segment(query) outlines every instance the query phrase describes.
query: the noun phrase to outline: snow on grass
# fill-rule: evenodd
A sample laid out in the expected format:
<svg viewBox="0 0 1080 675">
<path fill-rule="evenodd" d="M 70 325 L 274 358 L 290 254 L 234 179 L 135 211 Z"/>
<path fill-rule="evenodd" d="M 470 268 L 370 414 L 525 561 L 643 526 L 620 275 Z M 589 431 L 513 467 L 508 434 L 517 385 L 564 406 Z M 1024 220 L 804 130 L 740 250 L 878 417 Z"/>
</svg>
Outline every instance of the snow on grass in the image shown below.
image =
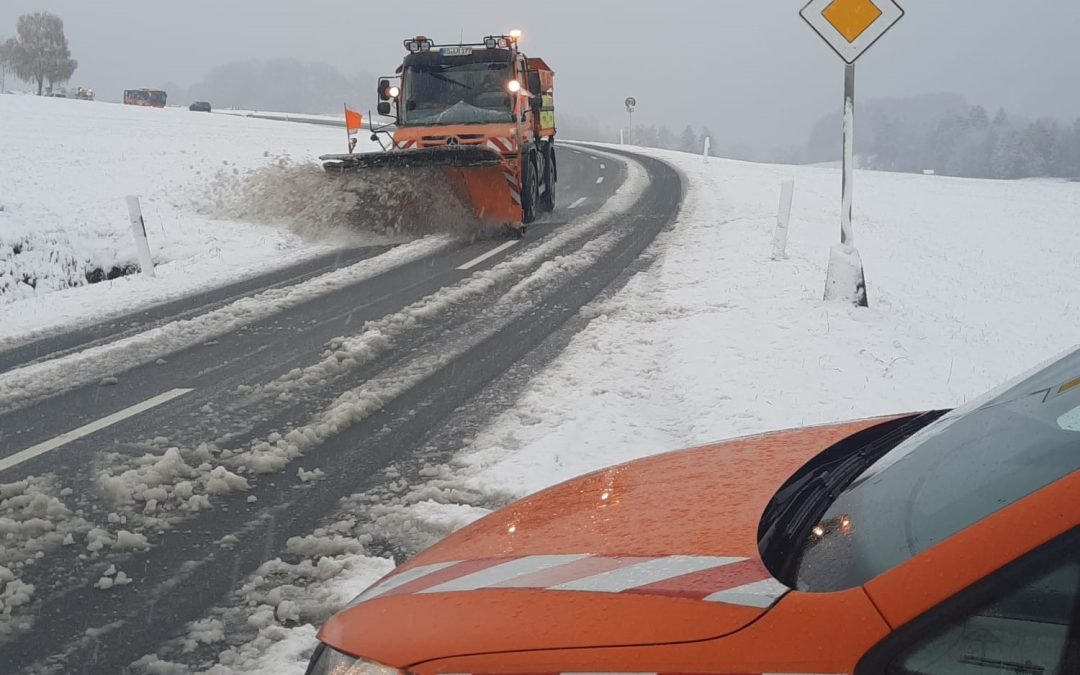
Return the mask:
<svg viewBox="0 0 1080 675">
<path fill-rule="evenodd" d="M 163 110 L 96 102 L 26 96 L 0 96 L 0 144 L 3 154 L 0 171 L 0 346 L 89 318 L 95 320 L 300 261 L 343 245 L 386 242 L 386 236 L 323 228 L 318 231 L 291 229 L 299 220 L 268 226 L 263 213 L 207 208 L 206 195 L 216 186 L 238 185 L 251 171 L 266 167 L 307 165 L 323 153 L 342 151 L 343 136 L 337 128 L 195 113 L 171 108 Z M 140 195 L 158 279 L 131 276 L 87 287 L 88 277 L 134 269 L 136 258 L 125 200 L 126 195 Z M 327 200 L 309 183 L 310 201 Z M 360 150 L 376 147 L 364 138 Z M 293 209 L 296 215 L 304 214 L 302 203 Z"/>
<path fill-rule="evenodd" d="M 665 451 L 763 431 L 959 404 L 1075 344 L 1080 308 L 1074 293 L 1080 278 L 1074 252 L 1080 249 L 1080 185 L 1051 181 L 997 182 L 859 171 L 856 184 L 856 241 L 866 267 L 870 310 L 822 302 L 826 261 L 839 235 L 839 172 L 828 169 L 752 164 L 649 151 L 675 165 L 688 177 L 689 193 L 678 223 L 649 249 L 656 262 L 611 298 L 598 300 L 583 311 L 590 323 L 550 367 L 538 374 L 518 402 L 461 451 L 449 474 L 432 481 L 426 490 L 464 489 L 499 503 L 605 466 Z M 770 261 L 780 184 L 786 177 L 797 180 L 787 261 Z"/>
</svg>

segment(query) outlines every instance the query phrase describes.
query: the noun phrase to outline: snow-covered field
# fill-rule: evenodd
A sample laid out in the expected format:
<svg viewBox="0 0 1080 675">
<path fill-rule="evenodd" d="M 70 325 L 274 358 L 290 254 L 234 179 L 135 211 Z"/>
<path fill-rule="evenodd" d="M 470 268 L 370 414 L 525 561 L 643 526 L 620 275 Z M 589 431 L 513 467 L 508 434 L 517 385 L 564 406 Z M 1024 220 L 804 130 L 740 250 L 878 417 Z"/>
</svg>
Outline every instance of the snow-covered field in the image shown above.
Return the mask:
<svg viewBox="0 0 1080 675">
<path fill-rule="evenodd" d="M 357 235 L 297 232 L 286 219 L 270 222 L 262 212 L 249 217 L 239 203 L 221 203 L 250 170 L 293 166 L 345 148 L 344 131 L 334 128 L 190 112 L 183 109 L 156 109 L 75 100 L 4 95 L 0 101 L 0 346 L 90 317 L 97 319 L 307 259 L 355 240 Z M 158 279 L 150 280 L 137 275 L 88 286 L 87 273 L 133 267 L 137 260 L 124 197 L 140 195 Z M 364 242 L 377 243 L 381 238 L 366 234 Z"/>
<path fill-rule="evenodd" d="M 959 404 L 1079 342 L 1080 306 L 1075 290 L 1080 280 L 1075 251 L 1080 250 L 1080 185 L 1058 181 L 999 182 L 859 171 L 855 186 L 856 242 L 864 260 L 871 308 L 867 310 L 822 302 L 829 248 L 839 237 L 839 171 L 829 169 L 765 165 L 693 157 L 679 153 L 648 151 L 678 166 L 688 176 L 689 196 L 677 225 L 654 244 L 655 264 L 612 298 L 595 303 L 587 310 L 595 318 L 551 368 L 536 377 L 521 401 L 462 452 L 453 475 L 468 486 L 494 495 L 522 495 L 586 472 L 645 455 L 763 431 Z M 770 260 L 781 180 L 797 180 L 787 261 Z"/>
</svg>

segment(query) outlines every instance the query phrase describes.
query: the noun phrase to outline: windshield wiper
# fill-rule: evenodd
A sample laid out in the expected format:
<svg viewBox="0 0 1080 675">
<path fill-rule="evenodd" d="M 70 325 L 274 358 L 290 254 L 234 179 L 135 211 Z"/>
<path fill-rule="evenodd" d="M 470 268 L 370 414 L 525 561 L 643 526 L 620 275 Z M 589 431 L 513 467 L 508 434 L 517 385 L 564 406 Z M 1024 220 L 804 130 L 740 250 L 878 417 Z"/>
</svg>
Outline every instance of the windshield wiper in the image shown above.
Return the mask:
<svg viewBox="0 0 1080 675">
<path fill-rule="evenodd" d="M 914 433 L 940 418 L 945 412 L 937 411 L 893 421 L 862 431 L 836 444 L 781 489 L 767 507 L 759 529 L 759 548 L 770 571 L 781 581 L 787 583 L 792 582 L 799 563 L 804 541 L 842 492 L 873 464 Z"/>
<path fill-rule="evenodd" d="M 474 88 L 464 83 L 458 81 L 452 78 L 450 78 L 442 74 L 432 71 L 427 73 L 435 78 L 458 86 L 470 90 Z"/>
</svg>

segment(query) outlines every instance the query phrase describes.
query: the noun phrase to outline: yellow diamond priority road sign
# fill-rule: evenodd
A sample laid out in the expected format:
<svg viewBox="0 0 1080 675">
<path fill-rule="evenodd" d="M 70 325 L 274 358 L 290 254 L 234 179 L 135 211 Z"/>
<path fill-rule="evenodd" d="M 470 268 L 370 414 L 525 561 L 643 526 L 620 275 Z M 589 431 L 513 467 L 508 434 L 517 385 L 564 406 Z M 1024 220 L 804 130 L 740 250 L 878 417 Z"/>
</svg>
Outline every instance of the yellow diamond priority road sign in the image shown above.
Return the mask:
<svg viewBox="0 0 1080 675">
<path fill-rule="evenodd" d="M 904 10 L 893 0 L 812 0 L 800 11 L 803 18 L 841 57 L 847 64 L 852 64 L 884 34 L 904 16 Z"/>
</svg>

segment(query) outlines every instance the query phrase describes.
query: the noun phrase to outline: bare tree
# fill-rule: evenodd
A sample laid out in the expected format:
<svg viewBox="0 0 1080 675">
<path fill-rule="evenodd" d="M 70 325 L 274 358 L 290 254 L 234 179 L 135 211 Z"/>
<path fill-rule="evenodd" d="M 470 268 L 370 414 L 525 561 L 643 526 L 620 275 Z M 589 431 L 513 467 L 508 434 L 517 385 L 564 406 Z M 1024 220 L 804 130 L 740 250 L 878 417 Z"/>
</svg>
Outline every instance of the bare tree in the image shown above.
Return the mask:
<svg viewBox="0 0 1080 675">
<path fill-rule="evenodd" d="M 17 22 L 17 37 L 8 40 L 3 47 L 4 58 L 19 79 L 37 84 L 37 93 L 41 96 L 48 81 L 50 90 L 55 85 L 69 80 L 77 67 L 77 62 L 71 56 L 61 18 L 48 12 L 37 12 L 20 16 Z"/>
<path fill-rule="evenodd" d="M 4 93 L 6 89 L 6 77 L 8 70 L 12 67 L 11 64 L 9 40 L 0 41 L 0 94 Z"/>
</svg>

